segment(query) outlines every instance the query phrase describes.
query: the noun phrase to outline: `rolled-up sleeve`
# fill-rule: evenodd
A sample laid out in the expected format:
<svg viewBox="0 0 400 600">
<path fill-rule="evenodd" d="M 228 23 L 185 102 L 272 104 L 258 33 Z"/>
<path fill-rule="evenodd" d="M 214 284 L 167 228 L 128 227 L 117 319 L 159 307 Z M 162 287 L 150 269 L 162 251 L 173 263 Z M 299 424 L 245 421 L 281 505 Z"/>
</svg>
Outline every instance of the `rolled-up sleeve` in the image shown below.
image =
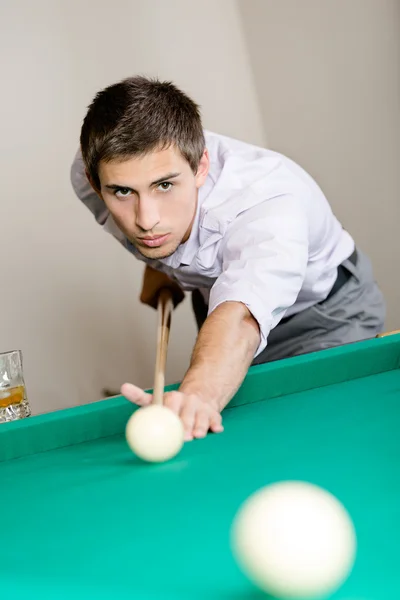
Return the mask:
<svg viewBox="0 0 400 600">
<path fill-rule="evenodd" d="M 210 293 L 209 314 L 222 303 L 228 301 L 236 301 L 244 304 L 258 323 L 260 329 L 261 339 L 255 357 L 266 347 L 269 333 L 279 322 L 289 307 L 294 304 L 304 281 L 308 258 L 308 219 L 301 199 L 288 195 L 268 200 L 246 211 L 237 217 L 228 228 L 221 245 L 222 261 L 222 272 L 215 282 Z"/>
</svg>

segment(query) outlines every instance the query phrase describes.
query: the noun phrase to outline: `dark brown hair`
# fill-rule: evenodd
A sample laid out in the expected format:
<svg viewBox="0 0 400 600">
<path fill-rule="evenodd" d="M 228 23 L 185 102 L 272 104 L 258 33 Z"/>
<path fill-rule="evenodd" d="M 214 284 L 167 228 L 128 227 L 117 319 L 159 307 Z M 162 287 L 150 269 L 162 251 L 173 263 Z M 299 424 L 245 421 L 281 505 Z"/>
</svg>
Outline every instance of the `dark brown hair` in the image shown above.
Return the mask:
<svg viewBox="0 0 400 600">
<path fill-rule="evenodd" d="M 141 76 L 129 78 L 108 87 L 98 93 L 89 107 L 82 126 L 80 140 L 83 159 L 89 175 L 96 187 L 100 187 L 98 169 L 100 161 L 122 160 L 174 145 L 188 162 L 192 170 L 196 172 L 205 147 L 205 143 L 199 108 L 197 104 L 171 82 L 162 82 Z"/>
</svg>

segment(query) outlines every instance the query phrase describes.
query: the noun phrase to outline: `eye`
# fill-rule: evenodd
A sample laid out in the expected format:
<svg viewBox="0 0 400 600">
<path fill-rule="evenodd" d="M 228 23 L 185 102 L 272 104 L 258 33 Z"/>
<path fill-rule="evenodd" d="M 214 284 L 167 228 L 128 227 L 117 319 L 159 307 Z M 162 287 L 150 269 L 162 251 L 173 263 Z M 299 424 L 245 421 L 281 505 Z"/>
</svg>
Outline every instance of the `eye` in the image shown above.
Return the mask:
<svg viewBox="0 0 400 600">
<path fill-rule="evenodd" d="M 166 192 L 170 190 L 173 186 L 174 185 L 170 182 L 163 182 L 157 186 L 157 189 L 162 192 Z"/>
<path fill-rule="evenodd" d="M 132 190 L 130 188 L 126 188 L 125 187 L 117 189 L 115 192 L 114 192 L 117 197 L 121 198 L 125 198 L 129 196 L 131 194 Z"/>
</svg>

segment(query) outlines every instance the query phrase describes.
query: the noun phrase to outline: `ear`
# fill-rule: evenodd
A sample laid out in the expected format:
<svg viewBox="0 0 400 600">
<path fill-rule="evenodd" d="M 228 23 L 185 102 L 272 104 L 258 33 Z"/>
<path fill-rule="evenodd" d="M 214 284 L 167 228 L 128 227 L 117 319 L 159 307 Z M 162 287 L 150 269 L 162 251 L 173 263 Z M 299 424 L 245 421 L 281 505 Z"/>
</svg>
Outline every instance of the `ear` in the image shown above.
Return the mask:
<svg viewBox="0 0 400 600">
<path fill-rule="evenodd" d="M 198 189 L 204 184 L 208 174 L 210 165 L 210 161 L 209 154 L 207 148 L 204 151 L 199 163 L 199 165 L 195 176 L 196 186 Z"/>
<path fill-rule="evenodd" d="M 95 192 L 102 198 L 101 194 L 101 190 L 98 188 L 87 170 L 85 170 L 85 174 L 88 180 L 88 181 Z"/>
</svg>

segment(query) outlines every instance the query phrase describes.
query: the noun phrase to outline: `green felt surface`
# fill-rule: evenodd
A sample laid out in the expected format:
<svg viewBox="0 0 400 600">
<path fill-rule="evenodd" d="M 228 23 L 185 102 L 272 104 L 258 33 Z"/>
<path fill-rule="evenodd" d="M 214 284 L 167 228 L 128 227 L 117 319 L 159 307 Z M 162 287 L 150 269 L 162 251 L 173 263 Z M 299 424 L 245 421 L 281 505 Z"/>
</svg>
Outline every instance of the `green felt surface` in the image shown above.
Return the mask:
<svg viewBox="0 0 400 600">
<path fill-rule="evenodd" d="M 28 455 L 0 463 L 0 499 L 2 508 L 0 582 L 0 597 L 9 600 L 39 599 L 44 600 L 161 599 L 260 600 L 266 596 L 255 590 L 239 570 L 230 552 L 230 526 L 237 509 L 250 494 L 268 483 L 291 479 L 310 481 L 328 489 L 343 502 L 353 517 L 358 537 L 357 563 L 348 581 L 332 598 L 343 600 L 386 600 L 400 598 L 398 541 L 400 537 L 400 371 L 399 366 L 400 336 L 330 351 L 255 369 L 252 381 L 255 390 L 264 390 L 265 400 L 241 401 L 224 412 L 225 433 L 186 444 L 179 456 L 165 465 L 146 465 L 130 453 L 122 432 Z M 35 440 L 35 419 L 0 430 L 0 441 L 11 446 L 23 437 Z M 326 380 L 338 378 L 338 383 L 312 385 L 301 380 L 299 364 L 305 375 L 317 370 L 325 354 Z M 283 393 L 277 382 L 277 368 L 292 387 L 295 376 L 300 380 L 290 393 Z M 353 359 L 356 377 L 332 374 L 333 366 L 343 370 Z M 75 413 L 59 411 L 46 422 L 69 422 Z M 124 412 L 126 405 L 114 400 L 91 407 L 94 414 L 118 404 Z M 44 417 L 39 417 L 37 433 L 43 432 Z M 275 393 L 266 392 L 275 377 Z M 372 375 L 361 375 L 366 363 Z M 95 429 L 99 423 L 98 416 L 91 421 Z"/>
</svg>

